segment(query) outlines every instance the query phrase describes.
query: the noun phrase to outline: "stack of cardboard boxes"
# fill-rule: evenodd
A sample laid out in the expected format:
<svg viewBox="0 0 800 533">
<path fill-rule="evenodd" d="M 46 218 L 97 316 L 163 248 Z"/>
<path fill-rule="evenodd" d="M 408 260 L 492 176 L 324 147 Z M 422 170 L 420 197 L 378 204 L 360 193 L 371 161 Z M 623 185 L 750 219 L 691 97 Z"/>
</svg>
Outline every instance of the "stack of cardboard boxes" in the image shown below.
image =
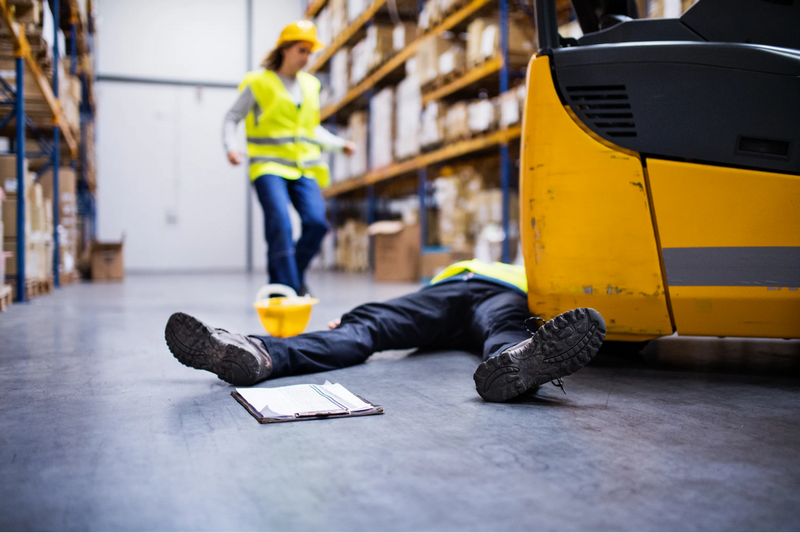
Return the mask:
<svg viewBox="0 0 800 533">
<path fill-rule="evenodd" d="M 28 161 L 24 160 L 25 174 L 26 178 L 23 191 L 19 191 L 16 176 L 16 156 L 0 156 L 0 180 L 3 186 L 5 199 L 2 206 L 3 228 L 3 249 L 5 257 L 5 276 L 17 276 L 17 242 L 22 239 L 25 250 L 25 280 L 44 280 L 50 276 L 52 252 L 52 202 L 45 202 L 42 185 L 33 182 L 33 173 L 28 170 Z M 25 207 L 25 223 L 23 228 L 18 228 L 17 219 L 19 194 L 23 195 Z"/>
<path fill-rule="evenodd" d="M 369 269 L 369 257 L 368 253 L 369 239 L 367 231 L 367 225 L 352 219 L 348 219 L 337 231 L 338 243 L 336 251 L 336 264 L 338 268 L 347 272 L 363 272 Z"/>
<path fill-rule="evenodd" d="M 367 113 L 363 111 L 359 111 L 351 114 L 349 118 L 348 125 L 349 139 L 356 144 L 356 149 L 353 155 L 349 156 L 348 177 L 355 177 L 366 173 L 368 169 L 367 161 L 368 151 Z"/>
<path fill-rule="evenodd" d="M 456 167 L 444 167 L 440 172 L 440 176 L 434 180 L 434 199 L 437 207 L 436 220 L 436 234 L 431 236 L 431 244 L 440 246 L 444 249 L 428 258 L 423 258 L 423 276 L 428 277 L 432 275 L 430 267 L 473 257 L 489 262 L 501 260 L 502 244 L 505 237 L 502 228 L 503 200 L 501 188 L 491 183 L 495 177 L 492 169 L 497 167 L 490 159 L 477 165 L 463 165 Z M 510 237 L 512 241 L 518 238 L 517 224 L 519 219 L 516 193 L 512 192 L 510 204 Z"/>
<path fill-rule="evenodd" d="M 59 171 L 59 219 L 58 224 L 59 248 L 59 270 L 63 277 L 67 277 L 76 271 L 79 246 L 79 235 L 77 215 L 76 186 L 76 174 L 70 167 L 61 167 Z M 39 181 L 42 186 L 44 197 L 52 204 L 53 195 L 52 176 L 52 171 L 45 171 Z"/>
<path fill-rule="evenodd" d="M 472 68 L 500 55 L 500 36 L 498 16 L 476 18 L 467 27 L 466 68 Z M 510 16 L 508 22 L 509 36 L 508 40 L 509 68 L 515 69 L 524 68 L 534 52 L 535 32 L 532 25 L 526 19 Z"/>
</svg>

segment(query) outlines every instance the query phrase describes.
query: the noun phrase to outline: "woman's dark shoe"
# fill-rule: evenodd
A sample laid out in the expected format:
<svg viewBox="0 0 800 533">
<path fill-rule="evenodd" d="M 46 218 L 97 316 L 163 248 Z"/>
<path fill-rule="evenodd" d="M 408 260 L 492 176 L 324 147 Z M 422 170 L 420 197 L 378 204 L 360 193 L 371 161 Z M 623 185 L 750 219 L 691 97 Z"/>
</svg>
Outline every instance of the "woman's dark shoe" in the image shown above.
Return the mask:
<svg viewBox="0 0 800 533">
<path fill-rule="evenodd" d="M 538 329 L 531 338 L 505 350 L 498 355 L 487 360 L 478 367 L 474 375 L 477 391 L 485 400 L 493 402 L 502 402 L 524 393 L 532 388 L 551 381 L 559 381 L 563 377 L 575 372 L 588 363 L 598 351 L 605 337 L 606 329 L 604 320 L 598 312 L 589 308 L 578 308 L 557 316 Z"/>
</svg>

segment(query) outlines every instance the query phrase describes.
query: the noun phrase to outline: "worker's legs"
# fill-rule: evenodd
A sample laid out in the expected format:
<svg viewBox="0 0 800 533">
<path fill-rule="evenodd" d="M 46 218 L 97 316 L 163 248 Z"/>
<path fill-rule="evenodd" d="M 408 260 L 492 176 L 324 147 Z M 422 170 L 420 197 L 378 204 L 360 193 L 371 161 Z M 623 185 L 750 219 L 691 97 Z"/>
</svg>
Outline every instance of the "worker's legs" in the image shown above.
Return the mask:
<svg viewBox="0 0 800 533">
<path fill-rule="evenodd" d="M 369 303 L 358 307 L 342 316 L 341 324 L 333 330 L 308 333 L 288 338 L 256 336 L 263 341 L 272 360 L 273 368 L 270 378 L 325 371 L 355 365 L 363 362 L 372 354 L 379 351 L 416 348 L 425 349 L 475 349 L 479 347 L 470 336 L 469 327 L 472 310 L 472 288 L 493 284 L 477 281 L 459 281 L 426 287 L 417 292 L 381 303 Z"/>
<path fill-rule="evenodd" d="M 268 246 L 267 255 L 267 266 L 270 283 L 278 283 L 289 286 L 296 290 L 300 290 L 300 281 L 296 264 L 291 222 L 288 209 L 290 198 L 287 184 L 288 180 L 276 175 L 262 175 L 253 184 L 255 188 L 264 213 L 265 237 Z"/>
<path fill-rule="evenodd" d="M 470 332 L 477 346 L 481 346 L 483 359 L 488 359 L 500 353 L 505 349 L 529 338 L 532 334 L 524 328 L 525 321 L 531 316 L 528 307 L 527 297 L 520 292 L 494 284 L 484 284 L 473 289 L 474 309 L 470 326 Z"/>
<path fill-rule="evenodd" d="M 288 185 L 289 195 L 294 206 L 300 216 L 302 225 L 302 233 L 295 247 L 295 259 L 299 282 L 299 287 L 305 287 L 305 272 L 313 257 L 318 253 L 323 239 L 329 228 L 325 215 L 325 202 L 315 178 L 303 177 L 297 180 L 292 180 Z"/>
</svg>

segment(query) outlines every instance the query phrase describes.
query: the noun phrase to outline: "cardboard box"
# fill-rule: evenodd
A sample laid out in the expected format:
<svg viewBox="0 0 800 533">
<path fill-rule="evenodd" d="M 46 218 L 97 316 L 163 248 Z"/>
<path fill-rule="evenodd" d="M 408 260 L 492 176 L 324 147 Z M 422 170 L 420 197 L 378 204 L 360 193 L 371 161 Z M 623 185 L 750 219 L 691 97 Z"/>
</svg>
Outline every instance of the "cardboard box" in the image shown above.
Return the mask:
<svg viewBox="0 0 800 533">
<path fill-rule="evenodd" d="M 103 243 L 96 241 L 91 244 L 91 279 L 94 281 L 120 281 L 124 279 L 124 269 L 123 242 L 111 242 Z"/>
<path fill-rule="evenodd" d="M 59 172 L 59 196 L 61 202 L 75 202 L 76 194 L 76 188 L 77 178 L 74 170 L 69 167 L 60 167 Z M 41 184 L 43 197 L 53 199 L 53 175 L 52 170 L 46 170 L 40 177 L 38 182 Z"/>
<path fill-rule="evenodd" d="M 467 107 L 468 117 L 468 126 L 471 133 L 480 133 L 492 130 L 496 124 L 495 115 L 495 107 L 491 99 L 485 99 L 483 100 L 476 100 L 469 103 Z"/>
<path fill-rule="evenodd" d="M 25 265 L 26 279 L 41 279 L 40 272 L 46 265 L 47 258 L 44 254 L 42 234 L 39 231 L 28 236 L 25 249 Z M 6 254 L 5 269 L 8 276 L 17 276 L 17 264 L 16 260 L 17 244 L 16 238 L 4 238 L 3 243 L 3 250 Z"/>
<path fill-rule="evenodd" d="M 500 37 L 497 17 L 485 17 L 473 20 L 467 28 L 467 45 L 466 58 L 467 66 L 471 68 L 489 59 L 499 55 L 500 43 Z M 508 21 L 509 35 L 508 43 L 509 47 L 509 67 L 524 67 L 534 52 L 534 44 L 535 31 L 531 25 L 510 17 Z"/>
<path fill-rule="evenodd" d="M 394 51 L 400 51 L 411 43 L 416 38 L 417 32 L 417 25 L 413 22 L 402 22 L 395 26 L 392 33 L 393 47 Z"/>
<path fill-rule="evenodd" d="M 445 142 L 453 142 L 469 136 L 470 130 L 468 120 L 468 110 L 466 102 L 457 102 L 448 109 L 446 114 L 444 136 Z"/>
<path fill-rule="evenodd" d="M 498 125 L 502 130 L 511 126 L 521 124 L 521 120 L 526 96 L 526 89 L 524 85 L 521 85 L 516 88 L 501 94 L 497 97 L 498 121 Z"/>
<path fill-rule="evenodd" d="M 457 251 L 444 247 L 436 251 L 423 253 L 421 259 L 421 277 L 424 279 L 429 279 L 434 277 L 440 273 L 447 267 L 457 262 L 469 260 L 473 258 L 473 252 L 468 250 Z"/>
<path fill-rule="evenodd" d="M 452 44 L 450 48 L 439 56 L 438 63 L 438 76 L 446 76 L 450 74 L 460 75 L 466 70 L 465 49 L 461 44 Z"/>
<path fill-rule="evenodd" d="M 347 272 L 362 272 L 367 270 L 369 266 L 368 244 L 369 240 L 366 224 L 350 219 L 337 229 L 337 234 L 336 263 L 337 267 Z"/>
<path fill-rule="evenodd" d="M 425 107 L 422 114 L 420 138 L 420 143 L 423 148 L 433 147 L 438 145 L 443 142 L 445 130 L 445 118 L 446 114 L 443 104 L 438 101 L 431 101 Z"/>
<path fill-rule="evenodd" d="M 439 71 L 439 57 L 451 48 L 451 41 L 438 35 L 434 35 L 427 38 L 420 43 L 417 53 L 417 71 L 420 85 L 424 85 L 436 79 Z"/>
<path fill-rule="evenodd" d="M 407 226 L 401 222 L 392 222 L 384 221 L 373 224 L 369 227 L 369 233 L 374 236 L 375 281 L 390 282 L 418 282 L 420 271 L 420 225 L 411 225 Z"/>
<path fill-rule="evenodd" d="M 367 28 L 367 34 L 366 38 L 369 57 L 368 60 L 368 67 L 370 71 L 378 67 L 390 58 L 394 52 L 393 35 L 394 27 L 390 24 L 375 22 Z"/>
<path fill-rule="evenodd" d="M 0 155 L 0 185 L 6 194 L 16 194 L 17 190 L 17 159 L 15 155 Z M 33 182 L 33 175 L 28 168 L 28 161 L 26 158 L 23 163 L 25 175 L 25 184 L 26 190 Z"/>
</svg>

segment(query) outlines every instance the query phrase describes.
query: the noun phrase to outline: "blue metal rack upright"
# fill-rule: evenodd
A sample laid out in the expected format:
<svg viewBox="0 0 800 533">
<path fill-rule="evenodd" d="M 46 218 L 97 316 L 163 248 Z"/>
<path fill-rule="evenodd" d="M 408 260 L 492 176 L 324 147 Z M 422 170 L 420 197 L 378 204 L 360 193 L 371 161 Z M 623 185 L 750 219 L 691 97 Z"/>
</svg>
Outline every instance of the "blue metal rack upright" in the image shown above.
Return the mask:
<svg viewBox="0 0 800 533">
<path fill-rule="evenodd" d="M 7 29 L 14 45 L 15 65 L 15 87 L 11 87 L 6 81 L 0 78 L 0 91 L 4 98 L 0 103 L 13 106 L 9 114 L 0 121 L 0 127 L 7 125 L 11 120 L 15 120 L 16 126 L 11 153 L 16 154 L 17 193 L 16 286 L 15 301 L 22 302 L 27 300 L 26 274 L 25 203 L 25 157 L 45 157 L 49 160 L 40 173 L 51 165 L 53 168 L 53 234 L 54 250 L 53 265 L 54 285 L 59 286 L 59 238 L 58 231 L 59 199 L 58 172 L 60 164 L 61 133 L 59 124 L 66 123 L 57 98 L 58 90 L 58 24 L 60 13 L 60 0 L 53 0 L 54 30 L 54 43 L 53 47 L 54 63 L 53 87 L 48 86 L 44 77 L 31 55 L 30 47 L 24 32 L 24 26 L 13 24 L 6 0 L 0 0 L 0 18 Z M 24 80 L 26 63 L 48 103 L 53 115 L 53 143 L 48 142 L 34 122 L 25 112 L 25 89 Z M 26 125 L 34 134 L 41 152 L 31 152 L 26 150 Z M 67 131 L 64 138 L 74 156 L 77 147 L 71 133 Z"/>
<path fill-rule="evenodd" d="M 93 84 L 94 68 L 90 68 L 86 65 L 82 65 L 79 76 L 82 87 L 82 96 L 80 108 L 80 148 L 79 152 L 80 164 L 80 171 L 77 186 L 77 206 L 79 218 L 82 222 L 81 230 L 83 243 L 90 243 L 96 239 L 96 200 L 88 179 L 88 158 L 87 154 L 88 144 L 88 128 L 94 123 L 95 115 L 95 110 L 92 98 L 92 93 L 89 89 Z M 94 19 L 90 12 L 87 18 L 87 50 L 89 58 L 94 58 Z M 77 53 L 76 34 L 77 13 L 73 13 L 73 17 L 70 22 L 73 48 L 71 68 L 76 68 Z"/>
</svg>

